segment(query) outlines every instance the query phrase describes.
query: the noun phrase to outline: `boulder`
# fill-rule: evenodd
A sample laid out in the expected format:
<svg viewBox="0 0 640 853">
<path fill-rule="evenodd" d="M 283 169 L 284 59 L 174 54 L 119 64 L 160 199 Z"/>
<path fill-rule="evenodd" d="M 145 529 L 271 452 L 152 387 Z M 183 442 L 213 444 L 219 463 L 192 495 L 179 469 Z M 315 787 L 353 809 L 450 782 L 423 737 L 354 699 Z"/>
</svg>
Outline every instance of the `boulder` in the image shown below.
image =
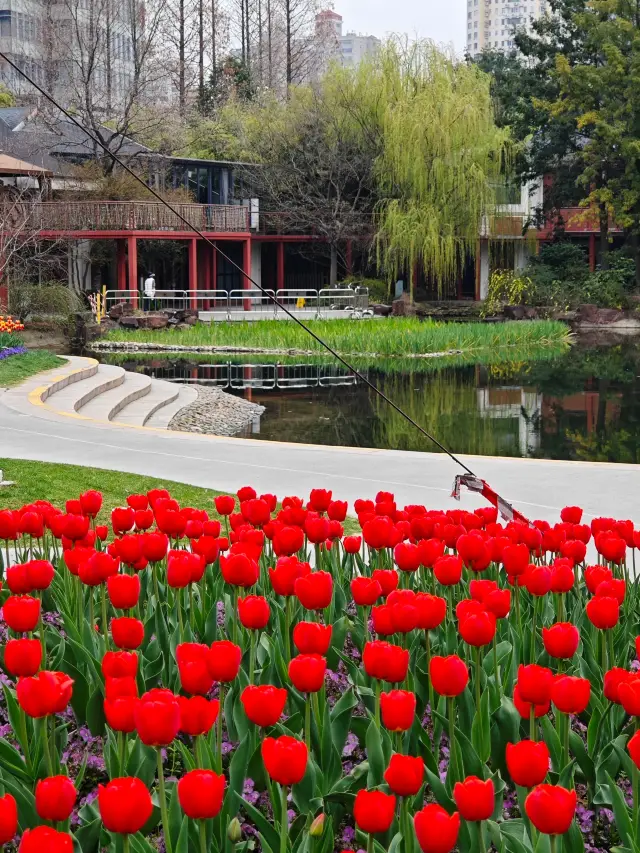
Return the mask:
<svg viewBox="0 0 640 853">
<path fill-rule="evenodd" d="M 411 302 L 410 297 L 408 293 L 404 293 L 398 299 L 393 300 L 391 314 L 394 316 L 414 316 L 417 314 L 415 304 Z"/>
<path fill-rule="evenodd" d="M 184 323 L 188 325 L 189 326 L 194 326 L 197 324 L 198 320 L 197 314 L 194 316 L 190 314 L 184 318 Z"/>
<path fill-rule="evenodd" d="M 601 308 L 592 304 L 583 304 L 578 307 L 577 315 L 579 322 L 591 325 L 609 325 L 617 322 L 625 318 L 625 312 L 621 310 L 613 308 Z"/>
<path fill-rule="evenodd" d="M 373 312 L 375 316 L 380 316 L 387 317 L 391 315 L 392 311 L 392 306 L 380 304 L 376 304 L 372 306 Z"/>
<path fill-rule="evenodd" d="M 139 322 L 141 318 L 133 316 L 120 316 L 119 323 L 122 328 L 131 329 L 135 329 L 139 328 Z"/>
<path fill-rule="evenodd" d="M 138 318 L 138 328 L 152 330 L 166 328 L 169 322 L 169 318 L 163 313 L 148 313 Z"/>
<path fill-rule="evenodd" d="M 134 312 L 133 306 L 128 302 L 121 302 L 111 307 L 108 313 L 111 320 L 119 320 L 123 316 L 131 316 Z"/>
<path fill-rule="evenodd" d="M 175 311 L 174 315 L 176 319 L 180 322 L 189 322 L 189 318 L 193 318 L 196 322 L 198 318 L 198 314 L 197 310 L 189 308 L 181 309 Z"/>
</svg>

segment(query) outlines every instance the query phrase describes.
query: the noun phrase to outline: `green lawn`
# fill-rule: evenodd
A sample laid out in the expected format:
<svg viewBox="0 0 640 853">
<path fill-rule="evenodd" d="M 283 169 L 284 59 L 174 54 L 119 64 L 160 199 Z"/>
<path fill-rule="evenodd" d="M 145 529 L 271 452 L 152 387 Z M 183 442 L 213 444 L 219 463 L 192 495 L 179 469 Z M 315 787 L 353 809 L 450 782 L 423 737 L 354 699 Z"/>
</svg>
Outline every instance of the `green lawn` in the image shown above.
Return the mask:
<svg viewBox="0 0 640 853">
<path fill-rule="evenodd" d="M 569 329 L 565 324 L 554 321 L 505 322 L 497 324 L 469 323 L 447 323 L 411 318 L 389 318 L 374 320 L 310 320 L 306 325 L 341 354 L 375 354 L 383 356 L 398 356 L 458 350 L 465 352 L 488 352 L 503 348 L 525 348 L 534 345 L 561 345 L 570 343 Z M 181 346 L 232 346 L 279 350 L 326 352 L 303 328 L 290 321 L 265 321 L 200 323 L 185 330 L 168 329 L 153 331 L 139 330 L 135 331 L 113 330 L 105 336 L 105 340 Z"/>
<path fill-rule="evenodd" d="M 133 493 L 144 493 L 153 488 L 167 488 L 181 506 L 193 506 L 206 509 L 212 516 L 216 516 L 212 498 L 220 492 L 155 478 L 80 466 L 27 461 L 0 458 L 0 468 L 4 473 L 4 479 L 17 482 L 15 486 L 0 489 L 0 509 L 14 509 L 39 499 L 45 499 L 57 506 L 64 507 L 65 500 L 78 497 L 80 493 L 89 489 L 97 489 L 103 493 L 103 508 L 97 520 L 106 522 L 112 509 L 125 504 L 126 496 Z"/>
<path fill-rule="evenodd" d="M 30 351 L 24 354 L 11 356 L 0 361 L 0 387 L 7 387 L 18 384 L 34 374 L 60 366 L 66 363 L 64 359 L 47 351 Z"/>
</svg>

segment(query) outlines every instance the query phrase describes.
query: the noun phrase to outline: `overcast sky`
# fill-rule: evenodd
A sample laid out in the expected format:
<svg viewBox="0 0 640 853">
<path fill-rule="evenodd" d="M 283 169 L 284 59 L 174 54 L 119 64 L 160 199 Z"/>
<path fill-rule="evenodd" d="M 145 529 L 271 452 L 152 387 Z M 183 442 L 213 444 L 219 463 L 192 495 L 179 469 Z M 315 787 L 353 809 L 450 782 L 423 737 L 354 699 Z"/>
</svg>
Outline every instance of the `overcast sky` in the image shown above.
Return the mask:
<svg viewBox="0 0 640 853">
<path fill-rule="evenodd" d="M 462 52 L 465 46 L 466 24 L 466 0 L 334 0 L 333 10 L 343 16 L 343 32 L 351 31 L 375 35 L 382 38 L 393 32 L 431 38 L 438 42 L 453 44 L 457 51 Z"/>
</svg>

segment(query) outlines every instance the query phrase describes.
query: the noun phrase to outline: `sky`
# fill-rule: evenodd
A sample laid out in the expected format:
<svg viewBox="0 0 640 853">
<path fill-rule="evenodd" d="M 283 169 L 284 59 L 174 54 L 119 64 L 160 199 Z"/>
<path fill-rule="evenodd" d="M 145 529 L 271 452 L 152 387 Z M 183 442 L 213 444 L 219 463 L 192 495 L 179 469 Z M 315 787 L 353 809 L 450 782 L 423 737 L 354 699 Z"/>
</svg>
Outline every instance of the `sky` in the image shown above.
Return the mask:
<svg viewBox="0 0 640 853">
<path fill-rule="evenodd" d="M 352 31 L 359 33 L 374 35 L 383 38 L 390 33 L 404 33 L 430 38 L 439 43 L 452 44 L 458 52 L 462 52 L 465 46 L 466 24 L 466 0 L 334 0 L 332 9 L 343 17 L 343 32 Z"/>
</svg>

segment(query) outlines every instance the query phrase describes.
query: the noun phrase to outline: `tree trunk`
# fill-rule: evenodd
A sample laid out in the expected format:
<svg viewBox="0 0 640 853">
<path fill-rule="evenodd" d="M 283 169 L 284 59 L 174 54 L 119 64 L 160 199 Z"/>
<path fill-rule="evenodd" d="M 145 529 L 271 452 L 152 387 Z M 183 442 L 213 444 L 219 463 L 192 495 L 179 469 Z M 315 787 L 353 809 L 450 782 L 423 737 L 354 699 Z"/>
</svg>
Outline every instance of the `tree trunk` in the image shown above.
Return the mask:
<svg viewBox="0 0 640 853">
<path fill-rule="evenodd" d="M 250 30 L 249 13 L 249 0 L 245 0 L 245 15 L 246 37 L 246 65 L 248 74 L 250 74 L 251 64 Z"/>
<path fill-rule="evenodd" d="M 608 234 L 609 230 L 608 217 L 608 212 L 604 205 L 600 205 L 599 219 L 600 237 L 600 265 L 601 269 L 605 270 L 609 269 L 609 243 Z"/>
<path fill-rule="evenodd" d="M 273 86 L 273 70 L 272 47 L 272 23 L 271 0 L 267 0 L 267 28 L 268 50 L 268 84 L 271 89 Z"/>
<path fill-rule="evenodd" d="M 292 0 L 285 0 L 286 30 L 286 79 L 287 87 L 291 86 L 292 80 L 292 15 L 291 4 Z M 289 97 L 288 91 L 286 96 Z"/>
<path fill-rule="evenodd" d="M 212 32 L 211 49 L 212 67 L 211 76 L 212 88 L 215 93 L 217 79 L 217 37 L 217 15 L 216 0 L 211 0 L 211 34 Z"/>
<path fill-rule="evenodd" d="M 184 116 L 186 109 L 186 85 L 185 80 L 186 76 L 185 61 L 185 0 L 179 0 L 179 111 L 181 116 Z"/>
<path fill-rule="evenodd" d="M 111 119 L 112 103 L 112 75 L 111 26 L 111 9 L 109 0 L 107 0 L 106 6 L 105 47 L 106 80 L 107 112 L 107 117 Z"/>
<path fill-rule="evenodd" d="M 262 0 L 258 0 L 258 81 L 261 87 L 263 83 L 263 32 L 262 9 Z"/>
<path fill-rule="evenodd" d="M 337 248 L 334 244 L 331 246 L 330 267 L 330 287 L 335 287 L 337 283 L 338 273 L 338 261 Z"/>
<path fill-rule="evenodd" d="M 199 0 L 198 12 L 199 20 L 199 93 L 200 111 L 202 111 L 204 96 L 204 12 L 204 0 Z"/>
<path fill-rule="evenodd" d="M 241 54 L 243 65 L 246 60 L 246 52 L 245 29 L 245 5 L 244 0 L 240 0 L 241 10 Z"/>
</svg>

